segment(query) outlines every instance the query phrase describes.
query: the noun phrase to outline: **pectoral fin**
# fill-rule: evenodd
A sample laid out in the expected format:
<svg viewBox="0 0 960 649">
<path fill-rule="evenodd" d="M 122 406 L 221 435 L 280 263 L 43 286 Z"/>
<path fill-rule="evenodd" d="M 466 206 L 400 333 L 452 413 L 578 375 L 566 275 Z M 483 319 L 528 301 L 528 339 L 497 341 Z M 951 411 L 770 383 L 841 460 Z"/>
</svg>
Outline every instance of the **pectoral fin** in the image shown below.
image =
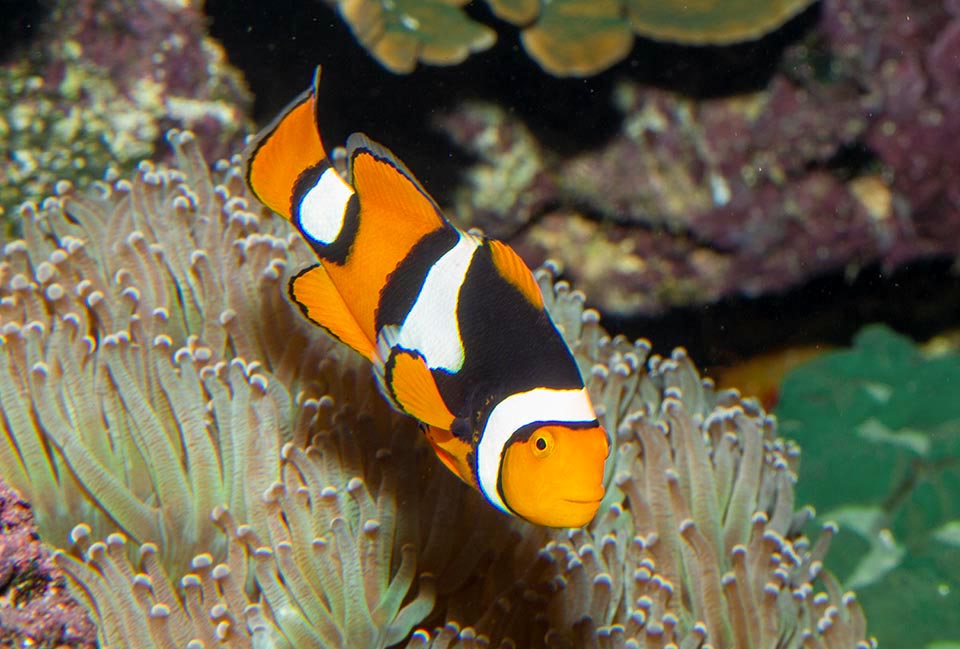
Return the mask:
<svg viewBox="0 0 960 649">
<path fill-rule="evenodd" d="M 428 425 L 448 430 L 455 417 L 449 410 L 440 393 L 431 371 L 427 366 L 422 356 L 407 350 L 400 349 L 395 351 L 384 368 L 385 382 L 393 399 L 403 411 Z"/>
</svg>

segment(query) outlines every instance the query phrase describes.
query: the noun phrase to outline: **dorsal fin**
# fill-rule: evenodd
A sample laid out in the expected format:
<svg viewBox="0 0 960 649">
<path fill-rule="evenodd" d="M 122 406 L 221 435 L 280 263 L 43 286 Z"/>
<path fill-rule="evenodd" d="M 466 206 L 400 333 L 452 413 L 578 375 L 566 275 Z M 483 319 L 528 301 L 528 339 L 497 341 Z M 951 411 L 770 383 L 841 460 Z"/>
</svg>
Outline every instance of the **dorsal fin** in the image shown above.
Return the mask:
<svg viewBox="0 0 960 649">
<path fill-rule="evenodd" d="M 509 283 L 522 293 L 525 298 L 539 310 L 544 309 L 544 304 L 542 294 L 538 284 L 531 271 L 519 256 L 509 245 L 497 240 L 487 240 L 490 248 L 492 260 L 500 275 Z"/>
<path fill-rule="evenodd" d="M 441 214 L 435 203 L 405 167 L 387 149 L 356 133 L 348 139 L 348 183 L 356 194 L 356 228 L 349 230 L 350 238 L 349 248 L 340 263 L 326 265 L 328 273 L 343 295 L 363 330 L 371 340 L 376 338 L 376 314 L 382 291 L 390 276 L 425 236 L 440 229 L 452 227 Z"/>
<path fill-rule="evenodd" d="M 419 204 L 419 211 L 425 214 L 436 215 L 445 220 L 439 207 L 427 191 L 420 183 L 409 169 L 390 149 L 371 139 L 363 133 L 350 134 L 346 143 L 346 155 L 349 167 L 348 173 L 351 184 L 357 187 L 354 167 L 356 158 L 361 155 L 366 154 L 384 162 L 404 177 L 415 194 L 408 195 L 404 200 L 411 204 Z"/>
</svg>

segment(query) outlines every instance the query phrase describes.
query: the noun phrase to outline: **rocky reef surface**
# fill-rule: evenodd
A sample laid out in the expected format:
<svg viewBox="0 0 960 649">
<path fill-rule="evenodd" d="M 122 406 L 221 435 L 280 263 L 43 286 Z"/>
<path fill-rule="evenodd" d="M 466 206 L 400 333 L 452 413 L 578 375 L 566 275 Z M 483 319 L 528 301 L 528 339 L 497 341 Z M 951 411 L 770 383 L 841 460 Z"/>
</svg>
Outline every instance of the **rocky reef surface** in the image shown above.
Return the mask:
<svg viewBox="0 0 960 649">
<path fill-rule="evenodd" d="M 167 153 L 158 145 L 168 127 L 190 128 L 202 136 L 206 153 L 213 158 L 223 157 L 241 144 L 243 136 L 253 128 L 248 115 L 253 100 L 240 74 L 230 66 L 220 45 L 209 37 L 202 1 L 146 0 L 134 3 L 121 0 L 59 0 L 48 3 L 24 2 L 23 6 L 37 5 L 36 11 L 24 18 L 4 46 L 4 57 L 0 62 L 0 216 L 4 215 L 7 231 L 16 231 L 16 206 L 27 197 L 37 200 L 50 193 L 56 180 L 69 179 L 81 185 L 101 178 L 108 165 L 132 168 L 139 160 Z"/>
<path fill-rule="evenodd" d="M 469 104 L 439 120 L 442 128 L 480 159 L 456 202 L 457 212 L 487 230 L 509 237 L 531 264 L 549 257 L 561 260 L 572 278 L 605 313 L 627 316 L 656 315 L 672 307 L 710 303 L 732 295 L 755 296 L 789 289 L 824 273 L 841 271 L 853 276 L 865 265 L 879 264 L 888 271 L 916 259 L 957 254 L 960 237 L 960 158 L 954 145 L 960 129 L 956 106 L 960 98 L 960 13 L 955 2 L 833 0 L 822 4 L 811 29 L 785 50 L 770 79 L 754 91 L 702 98 L 622 80 L 613 98 L 623 118 L 618 133 L 597 147 L 570 157 L 555 153 L 515 116 L 491 104 Z"/>
</svg>

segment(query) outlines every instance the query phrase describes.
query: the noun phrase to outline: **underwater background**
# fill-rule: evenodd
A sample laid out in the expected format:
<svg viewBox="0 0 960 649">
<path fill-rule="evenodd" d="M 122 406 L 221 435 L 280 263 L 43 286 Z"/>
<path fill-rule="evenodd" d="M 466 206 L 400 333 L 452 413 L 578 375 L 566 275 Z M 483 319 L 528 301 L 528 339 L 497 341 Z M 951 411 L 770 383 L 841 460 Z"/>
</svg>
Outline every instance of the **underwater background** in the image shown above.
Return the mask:
<svg viewBox="0 0 960 649">
<path fill-rule="evenodd" d="M 6 3 L 0 22 L 0 413 L 0 645 L 56 647 L 870 647 L 960 648 L 960 282 L 960 3 L 955 0 L 718 1 L 645 3 L 638 0 L 26 0 Z M 395 151 L 460 227 L 477 227 L 512 244 L 536 273 L 551 313 L 574 352 L 613 444 L 601 513 L 583 530 L 546 530 L 506 518 L 440 468 L 411 421 L 388 410 L 359 358 L 304 322 L 286 298 L 286 282 L 313 257 L 285 221 L 270 214 L 248 193 L 241 170 L 244 141 L 307 86 L 318 63 L 325 70 L 320 125 L 329 143 L 361 130 Z"/>
</svg>

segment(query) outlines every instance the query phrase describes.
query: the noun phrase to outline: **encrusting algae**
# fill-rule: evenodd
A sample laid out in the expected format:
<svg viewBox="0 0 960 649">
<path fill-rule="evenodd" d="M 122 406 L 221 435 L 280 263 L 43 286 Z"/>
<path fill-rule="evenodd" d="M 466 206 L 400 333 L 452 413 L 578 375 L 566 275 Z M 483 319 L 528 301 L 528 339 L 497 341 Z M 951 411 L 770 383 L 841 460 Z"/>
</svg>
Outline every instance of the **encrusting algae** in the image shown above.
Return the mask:
<svg viewBox="0 0 960 649">
<path fill-rule="evenodd" d="M 132 647 L 499 647 L 871 647 L 860 606 L 821 566 L 833 528 L 812 545 L 800 531 L 812 513 L 793 504 L 799 450 L 776 436 L 776 422 L 753 401 L 702 379 L 682 349 L 667 358 L 651 355 L 647 344 L 605 334 L 595 311 L 548 266 L 536 273 L 550 312 L 575 353 L 603 423 L 615 438 L 606 472 L 607 493 L 596 519 L 583 530 L 549 530 L 510 520 L 449 474 L 419 440 L 415 425 L 385 406 L 359 358 L 307 326 L 282 296 L 289 275 L 309 260 L 309 251 L 281 220 L 256 209 L 241 180 L 238 157 L 208 169 L 191 134 L 177 131 L 168 137 L 177 155 L 176 168 L 143 164 L 131 180 L 112 178 L 83 192 L 62 184 L 56 196 L 23 210 L 24 240 L 7 243 L 0 264 L 0 398 L 3 402 L 0 471 L 34 504 L 42 535 L 57 551 L 54 558 L 99 626 L 101 645 Z"/>
</svg>

